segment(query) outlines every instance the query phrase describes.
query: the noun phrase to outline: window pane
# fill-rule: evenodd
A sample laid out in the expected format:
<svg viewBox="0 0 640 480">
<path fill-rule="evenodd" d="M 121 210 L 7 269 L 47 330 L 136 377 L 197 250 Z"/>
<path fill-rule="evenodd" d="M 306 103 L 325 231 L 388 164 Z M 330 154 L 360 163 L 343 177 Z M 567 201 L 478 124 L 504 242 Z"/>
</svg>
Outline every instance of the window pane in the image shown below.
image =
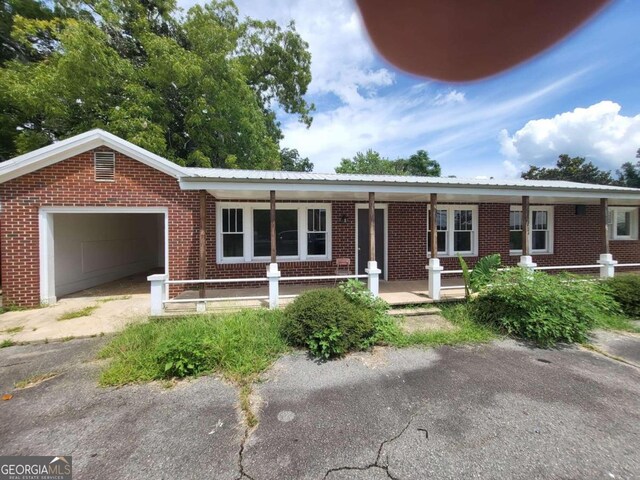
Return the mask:
<svg viewBox="0 0 640 480">
<path fill-rule="evenodd" d="M 222 210 L 222 233 L 230 233 L 243 232 L 243 209 L 226 209 L 226 208 Z"/>
<path fill-rule="evenodd" d="M 447 236 L 446 232 L 442 231 L 438 231 L 437 234 L 437 248 L 439 253 L 446 253 L 446 240 Z M 431 250 L 431 239 L 430 235 L 428 235 L 427 246 L 429 253 Z"/>
<path fill-rule="evenodd" d="M 309 232 L 322 232 L 326 231 L 326 209 L 308 209 L 308 223 L 307 227 Z"/>
<path fill-rule="evenodd" d="M 511 211 L 510 214 L 510 230 L 522 230 L 522 212 L 520 211 Z"/>
<path fill-rule="evenodd" d="M 532 231 L 532 250 L 547 250 L 547 231 Z"/>
<path fill-rule="evenodd" d="M 471 232 L 463 231 L 465 232 L 454 232 L 454 252 L 467 252 L 471 251 L 471 240 L 472 236 Z"/>
<path fill-rule="evenodd" d="M 547 230 L 547 211 L 535 211 L 535 209 L 532 213 L 533 219 L 532 225 L 532 229 L 537 230 Z"/>
<path fill-rule="evenodd" d="M 307 251 L 308 255 L 326 255 L 326 233 L 312 233 L 307 233 Z"/>
<path fill-rule="evenodd" d="M 510 231 L 510 250 L 522 250 L 522 231 L 520 230 L 512 230 L 514 231 Z"/>
<path fill-rule="evenodd" d="M 232 234 L 223 234 L 223 257 L 244 257 L 243 246 L 243 239 L 244 235 L 241 233 L 234 233 Z"/>
<path fill-rule="evenodd" d="M 617 220 L 617 224 L 616 231 L 618 236 L 630 236 L 631 228 L 631 212 L 622 212 L 618 211 L 616 216 Z"/>
<path fill-rule="evenodd" d="M 437 210 L 436 215 L 436 220 L 437 230 L 444 231 L 448 230 L 447 229 L 447 210 Z"/>
<path fill-rule="evenodd" d="M 461 230 L 466 231 L 470 231 L 473 229 L 472 212 L 471 210 L 454 210 L 454 230 L 459 231 Z"/>
<path fill-rule="evenodd" d="M 298 256 L 298 217 L 297 210 L 276 210 L 276 254 L 279 256 Z M 254 210 L 254 256 L 270 256 L 270 210 Z"/>
</svg>

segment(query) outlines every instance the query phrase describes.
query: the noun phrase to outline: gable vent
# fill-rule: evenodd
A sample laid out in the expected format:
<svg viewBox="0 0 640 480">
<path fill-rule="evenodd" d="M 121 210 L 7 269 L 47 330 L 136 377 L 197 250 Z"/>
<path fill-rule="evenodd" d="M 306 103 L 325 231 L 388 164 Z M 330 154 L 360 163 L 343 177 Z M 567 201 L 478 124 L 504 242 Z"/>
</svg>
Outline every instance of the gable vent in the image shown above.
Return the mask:
<svg viewBox="0 0 640 480">
<path fill-rule="evenodd" d="M 115 181 L 115 152 L 94 152 L 95 181 L 111 182 Z"/>
</svg>

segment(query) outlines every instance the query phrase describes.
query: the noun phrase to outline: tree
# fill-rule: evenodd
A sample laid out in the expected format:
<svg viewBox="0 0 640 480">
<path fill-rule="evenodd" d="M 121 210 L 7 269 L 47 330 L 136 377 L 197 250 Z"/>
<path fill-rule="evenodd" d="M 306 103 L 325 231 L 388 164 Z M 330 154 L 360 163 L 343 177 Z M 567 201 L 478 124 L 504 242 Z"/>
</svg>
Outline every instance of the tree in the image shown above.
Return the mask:
<svg viewBox="0 0 640 480">
<path fill-rule="evenodd" d="M 640 188 L 640 161 L 638 161 L 635 166 L 630 162 L 626 162 L 622 164 L 620 169 L 616 172 L 618 176 L 618 183 L 623 186 L 634 188 Z M 640 158 L 640 148 L 639 148 L 636 155 L 636 158 Z"/>
<path fill-rule="evenodd" d="M 383 157 L 377 152 L 370 149 L 364 153 L 359 152 L 352 158 L 343 158 L 339 166 L 335 168 L 336 173 L 351 174 L 377 174 L 396 175 L 398 174 L 393 161 Z"/>
<path fill-rule="evenodd" d="M 190 166 L 279 169 L 281 162 L 279 144 L 282 134 L 276 119 L 275 108 L 296 116 L 308 126 L 313 108 L 304 98 L 311 77 L 308 45 L 297 33 L 292 23 L 283 29 L 273 22 L 239 18 L 239 12 L 232 0 L 214 0 L 203 6 L 197 5 L 181 16 L 173 0 L 148 0 L 141 2 L 126 0 L 78 0 L 61 2 L 13 0 L 13 4 L 37 6 L 45 12 L 32 16 L 12 15 L 10 40 L 18 46 L 0 68 L 0 104 L 3 113 L 0 146 L 0 160 L 34 149 L 92 128 L 102 128 L 178 163 Z"/>
<path fill-rule="evenodd" d="M 399 159 L 395 161 L 396 170 L 404 174 L 416 176 L 430 176 L 437 177 L 441 175 L 441 166 L 437 161 L 430 159 L 427 151 L 423 150 L 419 150 L 407 159 Z"/>
<path fill-rule="evenodd" d="M 429 158 L 428 153 L 424 150 L 419 150 L 407 159 L 400 158 L 396 160 L 391 160 L 380 155 L 379 153 L 369 149 L 365 153 L 359 152 L 352 158 L 342 158 L 340 165 L 334 170 L 338 173 L 369 174 L 400 175 L 431 176 L 439 176 L 441 173 L 441 168 L 438 162 Z"/>
<path fill-rule="evenodd" d="M 310 172 L 313 170 L 314 164 L 307 157 L 301 158 L 297 149 L 283 148 L 280 153 L 281 159 L 281 168 L 283 171 Z"/>
<path fill-rule="evenodd" d="M 562 180 L 575 182 L 608 185 L 614 184 L 615 182 L 611 175 L 611 172 L 601 170 L 591 162 L 587 162 L 584 157 L 570 157 L 566 154 L 561 154 L 555 168 L 538 167 L 531 165 L 528 171 L 521 174 L 521 177 L 525 179 L 542 180 Z"/>
</svg>

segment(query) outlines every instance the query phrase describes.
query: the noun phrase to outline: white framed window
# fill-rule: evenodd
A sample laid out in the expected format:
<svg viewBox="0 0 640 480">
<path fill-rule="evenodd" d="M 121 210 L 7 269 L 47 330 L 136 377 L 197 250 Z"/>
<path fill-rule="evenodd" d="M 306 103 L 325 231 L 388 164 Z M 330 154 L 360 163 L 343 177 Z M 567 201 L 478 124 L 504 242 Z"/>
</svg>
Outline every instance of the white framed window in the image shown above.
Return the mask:
<svg viewBox="0 0 640 480">
<path fill-rule="evenodd" d="M 270 205 L 266 203 L 241 203 L 219 202 L 217 206 L 216 224 L 217 238 L 216 254 L 218 263 L 262 262 L 270 260 L 271 245 L 270 228 Z M 305 204 L 283 203 L 276 205 L 276 253 L 278 261 L 313 260 L 329 260 L 331 256 L 331 204 Z"/>
<path fill-rule="evenodd" d="M 608 228 L 610 240 L 638 240 L 638 208 L 634 207 L 610 207 L 608 211 Z"/>
<path fill-rule="evenodd" d="M 478 247 L 477 224 L 478 226 L 478 207 L 474 205 L 443 205 L 437 207 L 436 216 L 437 244 L 438 254 L 445 256 L 453 256 L 459 254 L 466 256 L 473 256 L 477 255 Z M 427 250 L 429 254 L 431 250 L 430 221 L 429 215 L 427 237 Z"/>
<path fill-rule="evenodd" d="M 540 254 L 553 253 L 553 238 L 554 210 L 552 206 L 530 206 L 529 211 L 529 232 L 527 232 L 527 237 L 529 245 L 530 253 Z M 523 228 L 522 211 L 522 207 L 517 205 L 512 205 L 510 210 L 509 229 L 510 254 L 515 255 L 522 255 L 522 250 Z"/>
</svg>

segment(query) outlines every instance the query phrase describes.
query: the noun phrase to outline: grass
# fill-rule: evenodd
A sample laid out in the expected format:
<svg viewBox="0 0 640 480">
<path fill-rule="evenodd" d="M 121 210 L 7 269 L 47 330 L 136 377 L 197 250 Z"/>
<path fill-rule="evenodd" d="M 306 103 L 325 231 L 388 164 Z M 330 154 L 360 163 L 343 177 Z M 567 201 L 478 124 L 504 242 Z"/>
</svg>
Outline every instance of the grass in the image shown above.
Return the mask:
<svg viewBox="0 0 640 480">
<path fill-rule="evenodd" d="M 63 321 L 83 317 L 89 316 L 98 308 L 97 304 L 96 306 L 88 306 L 81 309 L 70 311 L 65 313 L 61 315 L 56 319 L 59 321 Z"/>
<path fill-rule="evenodd" d="M 457 328 L 452 330 L 437 330 L 411 333 L 411 334 L 404 333 L 398 336 L 392 343 L 394 346 L 403 347 L 419 345 L 426 346 L 431 346 L 452 345 L 474 343 L 484 343 L 493 339 L 497 336 L 497 332 L 490 327 L 481 325 L 473 321 L 470 316 L 467 303 L 449 303 L 439 305 L 442 315 Z"/>
<path fill-rule="evenodd" d="M 600 328 L 606 330 L 614 330 L 630 332 L 635 333 L 640 333 L 640 328 L 634 325 L 629 318 L 623 315 L 603 315 L 598 319 L 596 323 L 595 328 Z"/>
<path fill-rule="evenodd" d="M 31 376 L 26 379 L 17 382 L 13 385 L 17 389 L 23 389 L 30 388 L 39 384 L 45 381 L 54 378 L 59 374 L 56 372 L 49 372 L 47 373 L 36 374 Z"/>
<path fill-rule="evenodd" d="M 11 327 L 1 331 L 0 333 L 14 334 L 23 331 L 24 327 L 25 326 L 18 326 L 14 327 Z"/>
<path fill-rule="evenodd" d="M 132 298 L 132 296 L 130 295 L 123 295 L 125 296 L 110 297 L 102 298 L 97 300 L 97 304 L 98 302 L 100 304 L 114 301 L 127 300 Z"/>
<path fill-rule="evenodd" d="M 17 344 L 17 343 L 10 339 L 6 339 L 0 342 L 0 348 L 5 348 L 10 347 Z"/>
<path fill-rule="evenodd" d="M 288 348 L 280 333 L 282 311 L 254 310 L 244 310 L 236 313 L 217 315 L 192 316 L 179 318 L 156 318 L 146 323 L 132 324 L 116 335 L 98 356 L 108 358 L 112 360 L 101 374 L 100 383 L 105 386 L 166 379 L 172 376 L 167 369 L 167 364 L 181 361 L 183 355 L 195 354 L 199 365 L 195 374 L 218 373 L 228 379 L 241 385 L 247 385 L 272 364 Z M 186 358 L 185 367 L 193 366 L 192 358 Z M 180 345 L 189 347 L 180 350 Z"/>
</svg>

